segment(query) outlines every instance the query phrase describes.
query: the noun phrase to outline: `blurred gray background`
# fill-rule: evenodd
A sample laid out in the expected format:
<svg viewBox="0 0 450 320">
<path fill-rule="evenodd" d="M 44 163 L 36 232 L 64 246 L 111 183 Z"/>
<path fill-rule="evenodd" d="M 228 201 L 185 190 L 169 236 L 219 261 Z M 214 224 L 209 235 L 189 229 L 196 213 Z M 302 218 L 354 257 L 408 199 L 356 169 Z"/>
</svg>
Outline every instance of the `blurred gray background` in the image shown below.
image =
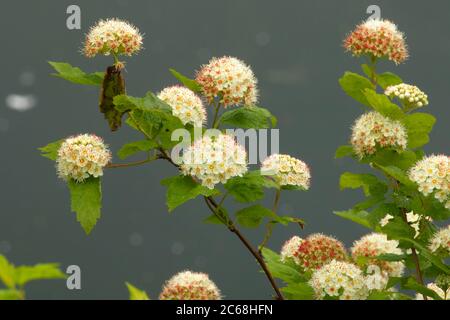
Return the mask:
<svg viewBox="0 0 450 320">
<path fill-rule="evenodd" d="M 79 52 L 85 33 L 99 18 L 118 17 L 132 21 L 145 35 L 145 50 L 135 57 L 127 58 L 127 85 L 129 95 L 141 96 L 148 90 L 156 91 L 176 82 L 167 70 L 172 67 L 189 76 L 213 56 L 232 55 L 242 59 L 251 65 L 259 81 L 260 105 L 270 109 L 279 119 L 281 151 L 301 158 L 310 165 L 312 172 L 312 189 L 306 193 L 288 192 L 282 195 L 281 213 L 299 216 L 307 221 L 307 228 L 301 233 L 296 226 L 277 227 L 268 246 L 278 251 L 283 242 L 295 233 L 302 236 L 315 232 L 333 234 L 349 246 L 367 230 L 333 215 L 333 210 L 347 209 L 363 198 L 359 191 L 340 191 L 338 187 L 339 174 L 347 170 L 365 170 L 351 161 L 333 159 L 336 147 L 347 142 L 351 125 L 360 112 L 358 106 L 340 90 L 337 80 L 347 69 L 359 72 L 360 61 L 343 52 L 341 44 L 346 33 L 367 16 L 366 7 L 376 3 L 382 8 L 382 17 L 394 20 L 407 37 L 411 58 L 403 65 L 384 64 L 382 69 L 396 72 L 407 82 L 417 85 L 429 94 L 431 104 L 425 109 L 439 118 L 426 152 L 447 153 L 449 148 L 450 3 L 446 1 L 322 1 L 211 1 L 125 1 L 35 1 L 2 1 L 0 16 L 1 53 L 0 122 L 0 251 L 16 264 L 32 264 L 38 262 L 60 262 L 63 268 L 74 263 L 82 268 L 82 291 L 67 291 L 64 281 L 47 281 L 31 284 L 26 288 L 30 299 L 125 299 L 129 297 L 123 282 L 128 281 L 147 291 L 152 298 L 156 298 L 164 281 L 177 272 L 186 269 L 208 272 L 227 298 L 271 298 L 272 291 L 255 261 L 236 238 L 223 227 L 203 224 L 202 220 L 209 214 L 202 200 L 191 201 L 169 215 L 165 206 L 165 190 L 158 182 L 163 178 L 177 173 L 164 161 L 141 167 L 108 171 L 103 180 L 103 216 L 90 236 L 86 236 L 70 211 L 69 194 L 65 184 L 57 179 L 53 163 L 41 157 L 36 148 L 62 137 L 81 132 L 92 132 L 104 137 L 115 153 L 123 143 L 139 139 L 139 134 L 125 127 L 117 133 L 111 133 L 98 110 L 98 88 L 72 84 L 49 75 L 52 71 L 46 61 L 66 61 L 87 71 L 102 71 L 111 62 L 109 58 L 86 59 Z M 82 30 L 66 29 L 66 9 L 71 3 L 81 6 Z M 245 232 L 254 243 L 260 243 L 263 229 Z"/>
</svg>

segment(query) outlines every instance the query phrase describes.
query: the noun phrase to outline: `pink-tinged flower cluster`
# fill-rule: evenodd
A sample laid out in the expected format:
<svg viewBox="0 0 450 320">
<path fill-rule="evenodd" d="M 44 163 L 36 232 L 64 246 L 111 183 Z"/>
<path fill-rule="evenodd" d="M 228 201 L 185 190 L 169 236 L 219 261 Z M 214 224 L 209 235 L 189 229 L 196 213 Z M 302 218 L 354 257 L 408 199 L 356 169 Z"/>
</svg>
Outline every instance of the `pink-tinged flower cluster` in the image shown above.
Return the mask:
<svg viewBox="0 0 450 320">
<path fill-rule="evenodd" d="M 293 236 L 293 237 L 285 242 L 282 247 L 280 254 L 282 263 L 283 262 L 287 262 L 285 261 L 291 260 L 297 264 L 301 264 L 298 258 L 297 257 L 297 251 L 303 241 L 303 239 L 297 236 Z"/>
<path fill-rule="evenodd" d="M 273 177 L 278 184 L 282 186 L 296 186 L 306 190 L 309 189 L 311 176 L 308 166 L 302 161 L 288 155 L 278 154 L 273 154 L 264 160 L 261 166 L 261 174 Z"/>
<path fill-rule="evenodd" d="M 403 33 L 398 30 L 396 25 L 388 20 L 370 19 L 357 26 L 347 37 L 344 41 L 344 46 L 346 50 L 351 52 L 355 56 L 368 55 L 377 58 L 386 58 L 397 64 L 404 62 L 408 57 L 408 52 Z"/>
<path fill-rule="evenodd" d="M 407 145 L 407 132 L 403 125 L 398 121 L 390 119 L 375 111 L 364 114 L 359 118 L 356 121 L 352 129 L 351 143 L 356 154 L 361 158 L 374 154 L 377 150 L 377 148 L 390 148 L 401 151 L 405 149 Z"/>
<path fill-rule="evenodd" d="M 64 141 L 58 151 L 58 155 L 56 160 L 58 176 L 66 180 L 72 179 L 78 182 L 82 182 L 91 176 L 98 177 L 103 175 L 103 168 L 111 161 L 111 153 L 101 138 L 94 135 L 86 134 L 82 134 L 77 136 L 68 138 Z"/>
<path fill-rule="evenodd" d="M 242 104 L 250 106 L 256 103 L 258 94 L 257 87 L 257 81 L 250 67 L 237 58 L 224 56 L 220 58 L 212 58 L 208 64 L 202 66 L 198 72 L 195 80 L 200 84 L 202 91 L 209 103 L 213 102 L 215 98 L 219 98 L 221 104 L 225 107 Z"/>
<path fill-rule="evenodd" d="M 200 139 L 196 140 L 193 145 L 187 148 L 183 154 L 182 159 L 181 169 L 184 175 L 189 175 L 199 179 L 204 186 L 213 189 L 217 183 L 225 183 L 229 179 L 236 176 L 241 176 L 247 172 L 247 154 L 244 147 L 237 143 L 232 135 L 220 134 L 217 136 L 210 136 L 206 135 Z"/>
<path fill-rule="evenodd" d="M 404 264 L 399 261 L 387 261 L 376 259 L 377 256 L 384 254 L 389 254 L 402 255 L 402 250 L 398 247 L 399 243 L 395 240 L 388 240 L 386 234 L 372 233 L 362 237 L 361 239 L 356 241 L 351 249 L 352 256 L 355 261 L 358 261 L 360 257 L 368 260 L 363 263 L 367 266 L 375 265 L 392 277 L 400 277 L 404 271 Z"/>
<path fill-rule="evenodd" d="M 178 86 L 172 86 L 164 89 L 158 94 L 158 98 L 162 100 L 168 104 L 172 109 L 172 114 L 181 120 L 183 124 L 189 123 L 197 127 L 201 127 L 206 120 L 206 111 L 204 107 L 201 99 L 193 92 L 189 89 L 184 87 Z"/>
<path fill-rule="evenodd" d="M 312 234 L 298 244 L 299 245 L 293 254 L 293 260 L 305 271 L 318 269 L 333 260 L 343 261 L 347 259 L 347 255 L 346 250 L 343 244 L 335 238 L 321 234 Z"/>
<path fill-rule="evenodd" d="M 207 274 L 188 271 L 184 271 L 177 274 L 166 282 L 159 297 L 159 300 L 221 300 L 221 294 L 214 282 L 210 280 Z"/>
<path fill-rule="evenodd" d="M 117 19 L 109 19 L 107 20 L 101 20 L 94 26 L 90 30 L 86 37 L 83 52 L 87 57 L 93 57 L 98 54 L 107 55 L 113 54 L 118 55 L 125 55 L 130 56 L 140 50 L 142 46 L 142 36 L 137 28 L 131 24 L 125 21 Z"/>
<path fill-rule="evenodd" d="M 417 183 L 419 192 L 426 196 L 433 194 L 438 201 L 444 204 L 447 209 L 450 209 L 450 157 L 446 155 L 433 155 L 426 157 L 415 164 L 416 165 L 409 170 L 409 178 L 413 181 Z"/>
<path fill-rule="evenodd" d="M 354 300 L 364 300 L 368 297 L 369 292 L 363 272 L 355 265 L 347 262 L 333 260 L 314 272 L 309 283 L 314 291 L 316 299 L 320 300 L 325 299 Z"/>
</svg>

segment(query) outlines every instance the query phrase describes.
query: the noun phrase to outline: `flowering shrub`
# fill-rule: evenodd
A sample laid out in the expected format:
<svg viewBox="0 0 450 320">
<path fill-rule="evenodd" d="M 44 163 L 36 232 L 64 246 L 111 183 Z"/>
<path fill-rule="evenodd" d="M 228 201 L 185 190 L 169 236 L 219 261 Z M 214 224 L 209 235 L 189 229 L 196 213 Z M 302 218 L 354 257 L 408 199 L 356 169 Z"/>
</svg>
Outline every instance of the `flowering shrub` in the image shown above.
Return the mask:
<svg viewBox="0 0 450 320">
<path fill-rule="evenodd" d="M 140 162 L 116 163 L 101 138 L 90 135 L 81 135 L 51 143 L 41 149 L 43 156 L 56 161 L 58 174 L 67 182 L 71 195 L 71 207 L 85 232 L 90 234 L 100 218 L 101 200 L 101 180 L 105 170 L 143 165 L 162 159 L 174 168 L 175 175 L 160 181 L 167 189 L 166 203 L 170 212 L 189 201 L 200 197 L 212 213 L 204 222 L 224 226 L 237 237 L 260 266 L 278 299 L 413 299 L 397 289 L 414 290 L 424 298 L 442 299 L 447 291 L 442 279 L 449 276 L 450 268 L 442 261 L 450 255 L 448 226 L 438 232 L 434 222 L 449 219 L 449 182 L 448 155 L 425 157 L 422 147 L 429 141 L 429 134 L 435 122 L 433 115 L 413 111 L 428 104 L 428 96 L 415 86 L 404 84 L 400 77 L 390 72 L 378 73 L 376 66 L 379 59 L 388 59 L 399 65 L 407 59 L 408 53 L 403 35 L 392 22 L 385 20 L 369 20 L 359 25 L 344 41 L 344 47 L 355 56 L 367 58 L 369 63 L 362 65 L 363 75 L 347 71 L 339 82 L 344 91 L 365 108 L 364 114 L 355 122 L 348 144 L 337 148 L 336 158 L 349 157 L 362 164 L 368 164 L 377 174 L 344 172 L 339 180 L 341 189 L 362 188 L 367 199 L 348 210 L 335 212 L 339 216 L 368 228 L 372 232 L 354 243 L 349 255 L 343 243 L 332 237 L 316 233 L 306 237 L 294 236 L 283 245 L 280 255 L 267 248 L 274 226 L 294 224 L 303 229 L 304 221 L 296 217 L 278 215 L 278 206 L 283 191 L 309 190 L 311 175 L 308 164 L 287 154 L 273 154 L 263 160 L 259 170 L 252 170 L 244 147 L 224 128 L 245 129 L 267 129 L 276 126 L 276 119 L 268 109 L 256 106 L 258 93 L 256 77 L 249 65 L 234 57 L 214 58 L 200 68 L 193 80 L 172 69 L 170 71 L 182 85 L 166 87 L 157 95 L 149 91 L 144 97 L 135 97 L 125 94 L 125 82 L 121 73 L 124 64 L 116 57 L 137 53 L 141 47 L 142 38 L 135 27 L 116 19 L 99 22 L 88 35 L 84 52 L 89 57 L 101 54 L 114 56 L 113 65 L 106 68 L 106 72 L 86 73 L 66 63 L 51 62 L 58 76 L 73 83 L 100 86 L 100 108 L 112 131 L 119 130 L 124 116 L 126 125 L 142 134 L 142 140 L 127 143 L 116 153 L 121 160 L 136 154 L 145 156 Z M 221 299 L 221 293 L 206 274 L 184 271 L 167 280 L 159 299 Z M 258 228 L 263 224 L 267 225 L 259 247 L 252 244 L 245 236 L 241 228 Z M 127 283 L 131 299 L 148 300 L 147 293 Z M 275 194 L 271 209 L 260 202 L 269 191 Z M 181 144 L 174 137 L 181 131 L 195 139 Z M 233 215 L 226 208 L 230 201 L 236 201 L 240 208 Z M 435 280 L 441 292 L 425 284 L 428 279 Z M 176 157 L 175 151 L 181 146 L 181 157 Z M 213 113 L 207 122 L 207 111 Z M 283 281 L 280 286 L 275 277 Z"/>
</svg>

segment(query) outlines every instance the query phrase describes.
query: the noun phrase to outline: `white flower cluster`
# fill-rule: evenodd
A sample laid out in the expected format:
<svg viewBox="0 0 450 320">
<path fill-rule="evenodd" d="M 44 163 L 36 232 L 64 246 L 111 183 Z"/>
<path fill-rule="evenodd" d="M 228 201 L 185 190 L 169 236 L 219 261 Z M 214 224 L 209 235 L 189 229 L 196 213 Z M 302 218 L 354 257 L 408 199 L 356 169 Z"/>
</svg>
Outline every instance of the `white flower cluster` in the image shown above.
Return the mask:
<svg viewBox="0 0 450 320">
<path fill-rule="evenodd" d="M 86 36 L 84 49 L 82 50 L 87 57 L 93 57 L 98 54 L 108 55 L 112 54 L 121 55 L 127 55 L 129 56 L 139 51 L 142 45 L 142 37 L 140 34 L 138 29 L 128 22 L 117 19 L 110 19 L 106 20 L 101 20 L 94 26 L 90 30 Z"/>
<path fill-rule="evenodd" d="M 243 104 L 246 105 L 252 105 L 256 103 L 258 94 L 257 87 L 257 81 L 250 67 L 237 58 L 224 56 L 220 58 L 212 58 L 209 63 L 203 66 L 197 74 L 196 80 L 200 85 L 205 96 L 210 104 L 217 96 L 224 107 Z"/>
<path fill-rule="evenodd" d="M 214 282 L 210 280 L 207 274 L 188 271 L 184 271 L 177 274 L 167 281 L 159 297 L 160 300 L 221 300 L 221 294 Z"/>
<path fill-rule="evenodd" d="M 278 154 L 273 154 L 264 160 L 261 166 L 261 174 L 263 175 L 272 176 L 276 181 L 276 182 L 282 186 L 298 186 L 306 190 L 309 189 L 310 183 L 310 171 L 307 165 L 302 161 L 288 155 Z"/>
<path fill-rule="evenodd" d="M 363 300 L 367 298 L 369 293 L 365 279 L 365 278 L 361 270 L 353 264 L 341 261 L 334 260 L 314 272 L 310 280 L 310 284 L 314 291 L 317 299 L 323 299 L 327 297 L 334 298 L 338 298 L 341 300 Z"/>
<path fill-rule="evenodd" d="M 448 255 L 450 255 L 450 224 L 446 227 L 441 229 L 433 235 L 433 236 L 430 241 L 429 248 L 432 252 L 442 251 L 443 252 Z"/>
<path fill-rule="evenodd" d="M 353 259 L 357 262 L 359 257 L 368 258 L 367 265 L 378 266 L 382 272 L 386 272 L 390 277 L 400 277 L 404 271 L 404 264 L 399 261 L 385 261 L 376 259 L 377 256 L 384 254 L 394 254 L 398 255 L 402 254 L 402 250 L 398 248 L 399 242 L 395 240 L 388 240 L 386 234 L 372 233 L 362 237 L 360 240 L 355 241 L 351 251 Z"/>
<path fill-rule="evenodd" d="M 427 288 L 437 293 L 442 299 L 446 300 L 450 300 L 450 287 L 448 288 L 446 292 L 445 292 L 439 287 L 434 283 L 429 283 L 427 286 Z M 418 293 L 417 295 L 416 293 L 416 300 L 424 300 L 424 298 L 422 294 Z M 427 297 L 428 300 L 433 300 L 433 298 Z"/>
<path fill-rule="evenodd" d="M 407 134 L 403 125 L 398 121 L 392 120 L 384 116 L 377 112 L 368 112 L 357 119 L 352 129 L 351 143 L 356 154 L 361 158 L 365 156 L 374 154 L 378 148 L 391 148 L 399 150 L 404 150 L 407 145 Z"/>
<path fill-rule="evenodd" d="M 110 162 L 111 154 L 108 148 L 100 137 L 88 134 L 82 134 L 77 136 L 68 138 L 62 143 L 58 151 L 57 164 L 57 171 L 59 176 L 65 180 L 72 179 L 78 182 L 82 182 L 90 176 L 98 177 L 103 175 L 103 168 Z"/>
<path fill-rule="evenodd" d="M 369 265 L 366 270 L 367 276 L 365 277 L 365 281 L 368 289 L 371 290 L 381 290 L 385 289 L 387 285 L 389 280 L 389 276 L 387 272 L 380 269 L 381 268 L 377 265 Z"/>
<path fill-rule="evenodd" d="M 405 106 L 407 111 L 414 109 L 422 107 L 428 105 L 428 96 L 416 86 L 403 83 L 398 85 L 388 86 L 385 91 L 385 95 L 386 95 L 392 98 L 398 98 Z"/>
<path fill-rule="evenodd" d="M 180 119 L 184 125 L 185 124 L 189 123 L 197 127 L 201 127 L 206 120 L 206 111 L 200 98 L 193 92 L 187 88 L 180 86 L 172 86 L 164 89 L 158 94 L 158 98 L 162 100 L 168 104 L 172 109 L 173 115 Z"/>
<path fill-rule="evenodd" d="M 293 236 L 293 237 L 285 242 L 281 249 L 280 255 L 281 257 L 281 261 L 284 262 L 289 261 L 287 260 L 292 259 L 296 264 L 300 264 L 300 262 L 297 256 L 297 253 L 300 246 L 303 241 L 303 239 L 297 236 Z"/>
<path fill-rule="evenodd" d="M 409 170 L 409 178 L 413 181 L 417 183 L 419 191 L 426 196 L 434 193 L 434 197 L 439 201 L 444 204 L 447 209 L 450 209 L 450 157 L 445 155 L 432 155 L 425 158 L 416 163 L 414 167 Z"/>
<path fill-rule="evenodd" d="M 241 176 L 247 172 L 247 155 L 244 147 L 238 144 L 232 136 L 224 134 L 220 134 L 216 136 L 205 136 L 194 142 L 194 144 L 186 149 L 182 157 L 181 169 L 183 174 L 192 176 L 199 179 L 203 185 L 211 189 L 218 183 L 225 183 L 229 179 L 236 176 Z"/>
</svg>

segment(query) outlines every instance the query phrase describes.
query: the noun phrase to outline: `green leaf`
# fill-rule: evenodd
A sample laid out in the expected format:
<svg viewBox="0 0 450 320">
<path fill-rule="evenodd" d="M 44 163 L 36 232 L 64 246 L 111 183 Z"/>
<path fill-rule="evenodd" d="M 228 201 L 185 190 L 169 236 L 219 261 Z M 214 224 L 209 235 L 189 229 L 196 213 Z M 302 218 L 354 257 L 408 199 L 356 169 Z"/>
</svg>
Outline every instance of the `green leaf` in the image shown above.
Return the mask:
<svg viewBox="0 0 450 320">
<path fill-rule="evenodd" d="M 210 189 L 196 182 L 189 176 L 180 176 L 182 175 L 163 179 L 161 182 L 162 185 L 167 186 L 166 202 L 168 207 L 169 212 L 173 211 L 176 208 L 182 204 L 201 195 L 202 196 L 213 196 L 219 194 L 219 191 L 215 189 Z"/>
<path fill-rule="evenodd" d="M 417 148 L 423 146 L 429 142 L 429 135 L 436 121 L 435 117 L 429 114 L 425 113 L 414 113 L 406 116 L 402 121 L 407 131 L 408 137 L 408 148 Z"/>
<path fill-rule="evenodd" d="M 146 152 L 151 150 L 152 149 L 157 148 L 158 145 L 153 141 L 149 140 L 141 140 L 139 141 L 138 141 L 126 144 L 118 151 L 118 155 L 120 159 L 124 159 L 139 152 Z"/>
<path fill-rule="evenodd" d="M 15 289 L 0 289 L 0 300 L 22 300 L 24 299 L 24 295 L 23 292 Z"/>
<path fill-rule="evenodd" d="M 301 274 L 294 264 L 286 262 L 286 263 L 281 262 L 279 255 L 273 251 L 267 248 L 262 248 L 262 253 L 268 267 L 270 271 L 273 276 L 280 279 L 289 284 L 294 284 L 302 282 L 306 280 L 305 276 Z"/>
<path fill-rule="evenodd" d="M 410 187 L 414 187 L 415 183 L 410 180 L 407 175 L 406 172 L 399 168 L 395 166 L 382 166 L 376 163 L 373 165 L 381 169 L 384 173 L 393 178 L 397 180 L 406 186 Z"/>
<path fill-rule="evenodd" d="M 65 279 L 66 275 L 59 269 L 59 264 L 51 263 L 46 263 L 44 264 L 39 264 L 32 266 L 20 266 L 16 268 L 15 273 L 15 281 L 17 285 L 22 286 L 31 281 L 37 280 L 52 279 Z"/>
<path fill-rule="evenodd" d="M 56 161 L 58 155 L 58 151 L 62 144 L 64 140 L 62 139 L 51 143 L 43 147 L 37 149 L 41 151 L 41 154 L 42 156 L 51 160 Z"/>
<path fill-rule="evenodd" d="M 363 104 L 367 106 L 371 106 L 370 105 L 364 93 L 365 89 L 373 89 L 372 83 L 366 78 L 362 76 L 355 73 L 350 72 L 346 72 L 343 77 L 339 78 L 339 83 L 344 91 L 351 97 Z"/>
<path fill-rule="evenodd" d="M 420 256 L 422 256 L 446 274 L 450 276 L 450 270 L 449 266 L 448 266 L 442 262 L 440 258 L 439 258 L 433 254 L 425 247 L 416 241 L 410 238 L 406 238 L 400 237 L 399 238 L 398 240 L 402 240 L 403 241 L 408 242 L 418 249 Z"/>
<path fill-rule="evenodd" d="M 350 145 L 341 145 L 343 146 L 339 146 L 335 153 L 335 159 L 336 159 L 349 156 L 353 156 L 354 154 L 353 147 Z"/>
<path fill-rule="evenodd" d="M 96 224 L 101 215 L 101 201 L 102 197 L 101 190 L 101 182 L 99 178 L 90 177 L 80 184 L 72 180 L 68 181 L 68 185 L 71 193 L 71 210 L 77 214 L 77 221 L 79 221 L 86 234 L 90 233 Z"/>
<path fill-rule="evenodd" d="M 67 63 L 59 62 L 53 62 L 49 61 L 48 63 L 58 72 L 52 75 L 56 76 L 77 84 L 90 85 L 100 86 L 102 84 L 104 76 L 104 72 L 86 73 L 79 68 L 78 67 L 74 67 Z"/>
<path fill-rule="evenodd" d="M 286 286 L 280 289 L 289 300 L 314 300 L 314 292 L 313 288 L 307 283 L 305 282 L 301 282 L 299 283 L 291 283 Z"/>
<path fill-rule="evenodd" d="M 400 119 L 404 117 L 404 113 L 400 107 L 390 101 L 390 100 L 386 95 L 377 93 L 372 89 L 367 89 L 363 92 L 370 106 L 378 112 L 383 115 L 391 119 L 396 120 Z"/>
<path fill-rule="evenodd" d="M 223 113 L 219 121 L 220 124 L 228 125 L 234 127 L 246 129 L 252 128 L 257 129 L 263 129 L 277 126 L 276 125 L 276 119 L 267 109 L 255 106 L 246 106 L 230 110 Z"/>
<path fill-rule="evenodd" d="M 265 176 L 261 175 L 260 170 L 255 171 L 251 171 L 241 177 L 235 177 L 228 180 L 224 186 L 227 191 L 234 197 L 236 201 L 245 203 L 246 202 L 253 202 L 262 199 L 264 196 L 264 188 L 276 188 L 277 184 Z"/>
<path fill-rule="evenodd" d="M 333 213 L 341 217 L 359 224 L 370 229 L 374 229 L 370 218 L 370 213 L 366 211 L 363 210 L 359 211 L 351 209 L 352 210 L 342 211 L 336 211 Z"/>
<path fill-rule="evenodd" d="M 0 279 L 4 284 L 6 286 L 9 288 L 13 288 L 15 287 L 15 283 L 14 272 L 15 272 L 14 265 L 9 262 L 6 257 L 0 254 Z"/>
<path fill-rule="evenodd" d="M 409 224 L 404 221 L 401 217 L 397 216 L 390 220 L 388 224 L 381 228 L 384 234 L 385 232 L 390 239 L 394 239 L 398 240 L 406 238 L 411 240 L 414 236 L 415 232 Z"/>
<path fill-rule="evenodd" d="M 250 228 L 255 228 L 259 226 L 262 221 L 263 217 L 273 217 L 274 213 L 270 210 L 260 205 L 252 205 L 254 206 L 247 207 L 236 212 L 236 216 L 238 223 L 245 227 Z"/>
<path fill-rule="evenodd" d="M 434 291 L 418 283 L 417 280 L 412 277 L 409 277 L 402 281 L 402 286 L 404 289 L 417 291 L 417 292 L 432 298 L 435 300 L 442 300 L 442 298 Z"/>
<path fill-rule="evenodd" d="M 415 152 L 409 150 L 405 151 L 399 152 L 395 150 L 387 149 L 379 149 L 374 156 L 369 156 L 363 161 L 366 163 L 375 163 L 379 165 L 386 166 L 390 166 L 392 165 L 404 170 L 408 169 L 418 160 L 417 155 Z"/>
<path fill-rule="evenodd" d="M 164 110 L 154 108 L 149 110 L 137 109 L 133 110 L 130 114 L 131 123 L 127 122 L 133 127 L 142 132 L 150 140 L 155 140 L 165 149 L 170 149 L 179 142 L 177 141 L 172 141 L 172 132 L 177 129 L 184 128 L 183 124 L 179 118 L 173 116 L 170 111 L 168 112 Z"/>
<path fill-rule="evenodd" d="M 362 187 L 366 196 L 373 195 L 380 195 L 385 194 L 387 190 L 387 186 L 384 182 L 380 181 L 377 177 L 371 174 L 357 174 L 346 172 L 341 175 L 340 180 L 340 186 L 341 190 L 348 188 L 354 189 Z"/>
<path fill-rule="evenodd" d="M 128 289 L 129 293 L 129 300 L 150 300 L 146 292 L 137 288 L 131 284 L 127 282 L 126 281 L 126 285 Z"/>
<path fill-rule="evenodd" d="M 202 90 L 202 88 L 198 82 L 183 75 L 174 69 L 169 69 L 169 70 L 175 78 L 176 78 L 186 87 L 194 92 L 201 92 Z"/>
<path fill-rule="evenodd" d="M 115 107 L 115 109 L 121 112 L 125 112 L 137 109 L 147 110 L 158 109 L 169 111 L 171 111 L 171 107 L 166 103 L 160 99 L 154 94 L 152 92 L 148 91 L 144 97 L 135 97 L 123 94 L 115 96 L 113 100 Z"/>
<path fill-rule="evenodd" d="M 385 89 L 390 86 L 397 85 L 403 83 L 403 81 L 400 77 L 393 73 L 389 72 L 384 72 L 386 73 L 378 74 L 376 77 L 377 82 L 380 86 L 381 88 Z"/>
<path fill-rule="evenodd" d="M 209 216 L 203 220 L 204 223 L 209 224 L 216 224 L 220 225 L 221 224 L 225 224 L 214 214 L 213 214 Z"/>
</svg>

